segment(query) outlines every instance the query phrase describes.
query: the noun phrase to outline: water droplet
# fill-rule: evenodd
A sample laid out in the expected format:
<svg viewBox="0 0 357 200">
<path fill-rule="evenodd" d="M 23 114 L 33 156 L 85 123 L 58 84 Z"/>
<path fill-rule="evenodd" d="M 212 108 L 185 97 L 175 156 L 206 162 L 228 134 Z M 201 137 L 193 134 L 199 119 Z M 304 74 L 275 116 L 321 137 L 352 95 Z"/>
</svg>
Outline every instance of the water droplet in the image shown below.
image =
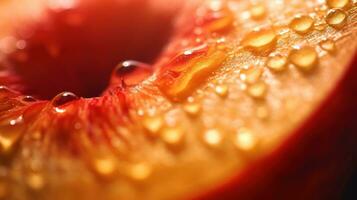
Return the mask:
<svg viewBox="0 0 357 200">
<path fill-rule="evenodd" d="M 275 31 L 272 29 L 258 29 L 260 30 L 255 30 L 246 35 L 242 41 L 242 45 L 251 50 L 256 51 L 262 51 L 266 50 L 271 49 L 276 46 L 275 45 L 277 40 L 277 37 Z"/>
<path fill-rule="evenodd" d="M 260 82 L 257 82 L 253 84 L 248 87 L 248 93 L 251 97 L 259 99 L 264 98 L 266 94 L 267 90 L 267 85 L 262 81 L 258 81 Z"/>
<path fill-rule="evenodd" d="M 226 85 L 219 85 L 215 86 L 215 93 L 221 97 L 223 97 L 223 98 L 227 96 L 229 91 L 228 86 Z"/>
<path fill-rule="evenodd" d="M 327 39 L 325 39 L 320 42 L 320 46 L 322 49 L 331 53 L 335 52 L 336 48 L 335 43 L 333 40 Z"/>
<path fill-rule="evenodd" d="M 22 99 L 22 101 L 27 102 L 33 102 L 37 101 L 34 97 L 30 96 L 23 96 Z"/>
<path fill-rule="evenodd" d="M 76 95 L 70 92 L 63 92 L 59 94 L 52 99 L 52 105 L 55 107 L 59 107 L 64 105 L 68 103 L 79 99 Z"/>
<path fill-rule="evenodd" d="M 26 180 L 29 187 L 34 190 L 39 190 L 43 188 L 45 184 L 45 181 L 43 176 L 39 173 L 37 173 L 33 172 L 28 175 Z"/>
<path fill-rule="evenodd" d="M 117 83 L 121 84 L 123 81 L 126 86 L 134 86 L 138 84 L 147 78 L 152 74 L 152 67 L 144 63 L 143 63 L 136 61 L 128 60 L 130 61 L 126 61 L 119 63 L 113 71 L 112 80 L 112 84 L 116 84 Z"/>
<path fill-rule="evenodd" d="M 193 93 L 214 71 L 218 69 L 225 60 L 227 56 L 226 51 L 219 49 L 215 46 L 209 46 L 211 47 L 206 47 L 199 52 L 195 51 L 191 53 L 186 51 L 183 54 L 181 53 L 172 60 L 169 65 L 163 67 L 160 71 L 158 75 L 157 83 L 161 91 L 171 99 L 175 101 L 179 101 L 185 99 Z"/>
<path fill-rule="evenodd" d="M 178 127 L 165 127 L 161 132 L 161 137 L 164 142 L 169 145 L 176 146 L 182 143 L 184 136 L 184 130 Z"/>
<path fill-rule="evenodd" d="M 258 67 L 252 66 L 247 69 L 243 69 L 240 76 L 241 80 L 245 81 L 247 83 L 252 84 L 257 82 L 261 77 L 263 73 L 263 69 Z"/>
<path fill-rule="evenodd" d="M 163 126 L 164 124 L 164 120 L 161 116 L 157 115 L 155 116 L 149 116 L 144 118 L 142 124 L 143 122 L 143 126 L 148 133 L 153 136 L 156 136 L 160 130 Z"/>
<path fill-rule="evenodd" d="M 314 48 L 306 46 L 299 49 L 293 49 L 290 53 L 289 58 L 290 62 L 303 71 L 307 72 L 310 71 L 315 68 L 318 62 L 318 56 Z"/>
<path fill-rule="evenodd" d="M 116 169 L 116 164 L 112 158 L 108 157 L 102 157 L 104 158 L 99 158 L 94 160 L 94 168 L 97 174 L 98 173 L 100 176 L 105 177 L 109 177 L 113 175 L 115 173 Z"/>
<path fill-rule="evenodd" d="M 212 147 L 216 147 L 220 145 L 223 139 L 223 137 L 221 131 L 217 129 L 209 129 L 204 132 L 203 139 L 206 144 Z"/>
<path fill-rule="evenodd" d="M 333 27 L 338 29 L 343 27 L 345 24 L 347 20 L 347 15 L 343 10 L 339 9 L 332 9 L 331 11 L 330 9 L 325 19 L 327 24 Z"/>
<path fill-rule="evenodd" d="M 183 107 L 184 111 L 191 116 L 196 116 L 200 113 L 201 109 L 201 105 L 197 103 L 189 102 L 183 105 Z"/>
<path fill-rule="evenodd" d="M 235 20 L 233 13 L 228 9 L 221 9 L 221 10 L 208 13 L 204 18 L 198 25 L 203 27 L 206 31 L 211 32 L 223 32 L 231 30 L 233 26 L 233 24 Z"/>
<path fill-rule="evenodd" d="M 287 58 L 285 56 L 278 55 L 274 56 L 270 56 L 266 64 L 268 68 L 276 72 L 280 72 L 285 70 L 287 65 Z"/>
<path fill-rule="evenodd" d="M 143 162 L 141 163 L 137 163 L 132 165 L 129 170 L 129 174 L 131 178 L 138 181 L 142 181 L 148 178 L 152 173 L 152 167 L 148 164 Z"/>
<path fill-rule="evenodd" d="M 252 18 L 256 20 L 258 20 L 263 19 L 266 15 L 266 8 L 264 4 L 256 4 L 252 5 L 252 6 L 249 11 Z"/>
<path fill-rule="evenodd" d="M 307 15 L 302 15 L 304 16 L 297 16 L 291 21 L 289 25 L 291 29 L 300 34 L 305 34 L 311 31 L 314 24 L 314 22 L 313 18 Z"/>
<path fill-rule="evenodd" d="M 245 128 L 241 128 L 237 133 L 235 137 L 235 138 L 234 142 L 237 148 L 241 150 L 248 151 L 249 151 L 255 148 L 257 144 L 257 140 L 253 133 L 250 129 Z"/>
<path fill-rule="evenodd" d="M 0 124 L 0 153 L 5 154 L 6 154 L 10 153 L 15 145 L 19 140 L 21 138 L 23 129 L 24 127 L 23 120 L 23 116 L 21 115 L 2 121 Z"/>
<path fill-rule="evenodd" d="M 329 8 L 345 8 L 349 6 L 350 4 L 351 6 L 351 1 L 349 0 L 326 0 L 326 3 Z"/>
</svg>

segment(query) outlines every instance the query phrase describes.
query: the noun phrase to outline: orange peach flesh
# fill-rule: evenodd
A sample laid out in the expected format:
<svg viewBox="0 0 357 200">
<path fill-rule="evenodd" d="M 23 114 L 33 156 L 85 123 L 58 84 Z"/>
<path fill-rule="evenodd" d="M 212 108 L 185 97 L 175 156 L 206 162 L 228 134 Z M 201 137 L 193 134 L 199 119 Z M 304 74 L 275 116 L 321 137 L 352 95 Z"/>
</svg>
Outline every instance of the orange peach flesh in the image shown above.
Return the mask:
<svg viewBox="0 0 357 200">
<path fill-rule="evenodd" d="M 6 171 L 5 179 L 0 179 L 0 195 L 7 199 L 180 199 L 206 190 L 222 183 L 230 177 L 249 167 L 251 163 L 268 155 L 281 145 L 316 109 L 332 91 L 348 70 L 350 61 L 354 58 L 357 45 L 356 36 L 356 4 L 343 8 L 347 15 L 347 20 L 343 27 L 337 28 L 325 24 L 325 18 L 330 8 L 316 0 L 302 2 L 297 0 L 265 2 L 266 17 L 258 20 L 252 18 L 249 11 L 253 5 L 247 1 L 232 1 L 225 5 L 236 18 L 229 32 L 212 33 L 203 31 L 208 37 L 204 42 L 223 45 L 228 49 L 226 58 L 219 68 L 205 75 L 205 80 L 189 89 L 189 95 L 185 91 L 185 99 L 175 103 L 169 95 L 158 88 L 156 80 L 159 72 L 127 92 L 131 105 L 128 111 L 131 120 L 124 118 L 118 125 L 121 98 L 82 99 L 67 106 L 65 115 L 53 114 L 50 103 L 42 102 L 45 106 L 42 111 L 27 129 L 23 130 L 23 138 L 12 147 L 17 148 L 11 156 L 11 163 L 5 155 L 1 161 L 0 172 Z M 314 20 L 314 28 L 303 34 L 295 32 L 288 25 L 295 16 L 301 14 L 310 15 Z M 171 57 L 192 46 L 185 46 L 184 37 L 178 34 L 167 47 L 167 52 L 163 56 Z M 268 68 L 266 64 L 270 56 L 281 55 L 287 58 L 286 68 L 279 73 Z M 273 30 L 274 36 L 255 41 L 250 40 L 249 35 L 256 28 Z M 324 50 L 320 45 L 324 39 L 332 40 L 337 47 L 334 53 Z M 183 18 L 177 21 L 178 33 L 182 25 L 192 20 L 191 15 L 187 13 L 187 19 Z M 310 51 L 293 54 L 297 48 L 311 47 L 316 55 L 311 55 Z M 219 1 L 203 1 L 199 7 L 216 6 Z M 3 149 L 5 136 L 4 128 L 0 126 L 0 143 Z M 200 108 L 188 113 L 187 104 L 197 104 Z M 225 96 L 217 87 L 228 87 Z M 73 143 L 77 146 L 74 153 L 68 150 Z M 67 136 L 68 140 L 61 140 L 62 134 Z M 149 118 L 153 121 L 145 123 Z"/>
</svg>

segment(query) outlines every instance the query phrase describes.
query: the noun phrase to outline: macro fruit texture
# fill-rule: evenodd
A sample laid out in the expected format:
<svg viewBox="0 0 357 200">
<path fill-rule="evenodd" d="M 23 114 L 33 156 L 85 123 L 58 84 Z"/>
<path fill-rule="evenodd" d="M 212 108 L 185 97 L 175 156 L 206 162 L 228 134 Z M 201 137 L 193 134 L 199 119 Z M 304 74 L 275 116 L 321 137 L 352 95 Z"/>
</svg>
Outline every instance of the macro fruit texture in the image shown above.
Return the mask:
<svg viewBox="0 0 357 200">
<path fill-rule="evenodd" d="M 165 0 L 98 1 L 91 0 L 24 0 L 21 4 L 15 1 L 1 1 L 1 30 L 0 120 L 0 199 L 109 199 L 339 199 L 345 182 L 356 166 L 356 130 L 355 119 L 357 94 L 356 49 L 356 2 L 349 0 L 283 0 L 262 1 L 222 0 L 171 1 L 169 6 Z"/>
</svg>

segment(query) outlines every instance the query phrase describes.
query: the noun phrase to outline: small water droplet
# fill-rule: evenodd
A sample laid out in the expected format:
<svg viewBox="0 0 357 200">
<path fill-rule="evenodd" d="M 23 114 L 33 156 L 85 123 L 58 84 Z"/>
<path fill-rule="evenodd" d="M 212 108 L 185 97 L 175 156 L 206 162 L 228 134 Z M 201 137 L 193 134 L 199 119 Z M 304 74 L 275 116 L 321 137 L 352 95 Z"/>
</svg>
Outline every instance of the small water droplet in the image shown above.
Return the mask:
<svg viewBox="0 0 357 200">
<path fill-rule="evenodd" d="M 266 64 L 268 68 L 276 72 L 280 72 L 285 70 L 287 65 L 287 58 L 285 56 L 279 55 L 275 55 L 277 56 L 273 56 L 269 57 L 269 58 Z"/>
<path fill-rule="evenodd" d="M 23 121 L 23 116 L 21 115 L 2 121 L 0 124 L 0 153 L 5 154 L 6 154 L 10 153 L 15 145 L 19 140 L 21 137 L 24 126 Z"/>
<path fill-rule="evenodd" d="M 23 96 L 22 99 L 22 101 L 27 102 L 33 102 L 37 101 L 34 97 L 30 96 Z"/>
<path fill-rule="evenodd" d="M 275 45 L 277 40 L 277 37 L 275 31 L 272 29 L 258 29 L 260 30 L 255 30 L 246 35 L 242 41 L 242 45 L 251 50 L 256 51 L 262 51 L 266 50 L 271 49 L 276 46 Z"/>
<path fill-rule="evenodd" d="M 39 173 L 37 173 L 33 172 L 29 174 L 26 179 L 28 185 L 31 189 L 35 190 L 39 190 L 43 188 L 45 184 L 45 181 L 43 175 Z"/>
<path fill-rule="evenodd" d="M 237 148 L 244 151 L 249 151 L 255 148 L 257 144 L 257 140 L 253 133 L 250 129 L 244 128 L 241 128 L 237 133 L 234 142 Z"/>
<path fill-rule="evenodd" d="M 326 3 L 329 8 L 345 8 L 349 6 L 350 4 L 351 6 L 351 0 L 326 0 Z"/>
<path fill-rule="evenodd" d="M 262 82 L 264 81 L 260 81 L 258 82 L 257 82 L 253 84 L 248 86 L 248 90 L 247 91 L 250 96 L 254 98 L 260 99 L 265 97 L 267 91 L 267 87 L 266 83 Z"/>
<path fill-rule="evenodd" d="M 202 26 L 205 30 L 212 33 L 215 32 L 225 32 L 231 30 L 233 26 L 235 19 L 233 13 L 228 9 L 220 9 L 222 10 L 214 11 L 209 12 L 211 13 L 206 14 L 202 21 L 198 23 L 198 26 Z"/>
<path fill-rule="evenodd" d="M 63 92 L 59 94 L 52 99 L 52 105 L 55 107 L 59 107 L 64 105 L 68 103 L 79 99 L 76 95 L 70 92 Z"/>
<path fill-rule="evenodd" d="M 220 145 L 222 143 L 223 137 L 221 131 L 217 129 L 209 129 L 204 132 L 203 139 L 206 144 L 212 147 L 216 147 Z"/>
<path fill-rule="evenodd" d="M 263 69 L 258 67 L 252 66 L 247 69 L 243 69 L 240 76 L 241 80 L 242 80 L 247 83 L 250 84 L 256 83 L 261 77 L 263 73 Z"/>
<path fill-rule="evenodd" d="M 331 11 L 330 9 L 325 19 L 327 24 L 333 27 L 338 29 L 342 28 L 345 24 L 347 20 L 347 15 L 343 10 L 339 9 L 332 9 Z"/>
<path fill-rule="evenodd" d="M 169 145 L 173 146 L 177 146 L 177 145 L 182 143 L 184 136 L 184 130 L 178 127 L 165 127 L 161 132 L 161 137 L 164 142 Z"/>
<path fill-rule="evenodd" d="M 320 42 L 320 46 L 322 49 L 331 53 L 335 52 L 336 48 L 335 43 L 333 40 L 327 39 L 325 39 Z"/>
<path fill-rule="evenodd" d="M 201 109 L 201 105 L 197 103 L 189 102 L 187 104 L 186 102 L 183 106 L 184 111 L 191 116 L 196 116 L 200 113 Z"/>
<path fill-rule="evenodd" d="M 304 16 L 297 16 L 291 21 L 289 25 L 291 29 L 300 34 L 305 34 L 311 31 L 314 24 L 314 19 L 311 17 L 307 15 L 302 15 Z"/>
<path fill-rule="evenodd" d="M 228 95 L 229 89 L 227 85 L 218 85 L 216 86 L 215 87 L 215 93 L 219 96 L 224 98 L 225 97 Z"/>
<path fill-rule="evenodd" d="M 112 158 L 108 157 L 101 157 L 103 158 L 98 158 L 94 160 L 94 168 L 97 174 L 103 177 L 109 177 L 113 175 L 115 173 L 116 169 L 116 164 Z"/>
<path fill-rule="evenodd" d="M 310 71 L 315 68 L 318 63 L 318 56 L 315 49 L 311 47 L 307 46 L 297 49 L 293 49 L 290 53 L 289 58 L 290 62 L 303 71 L 306 72 Z"/>
<path fill-rule="evenodd" d="M 256 4 L 252 5 L 252 6 L 249 11 L 252 18 L 256 20 L 258 20 L 263 19 L 266 15 L 266 8 L 264 4 Z"/>
<path fill-rule="evenodd" d="M 129 170 L 129 176 L 133 179 L 137 181 L 142 181 L 148 178 L 152 173 L 152 168 L 149 164 L 142 162 L 141 163 L 137 163 L 132 165 Z"/>
<path fill-rule="evenodd" d="M 143 126 L 148 133 L 153 136 L 157 136 L 157 135 L 164 124 L 164 120 L 162 116 L 157 115 L 155 116 L 148 116 L 144 118 L 142 122 Z"/>
<path fill-rule="evenodd" d="M 119 63 L 113 71 L 112 80 L 112 84 L 125 82 L 123 83 L 127 86 L 134 86 L 138 84 L 147 78 L 153 73 L 152 68 L 150 65 L 136 61 L 130 60 Z"/>
</svg>

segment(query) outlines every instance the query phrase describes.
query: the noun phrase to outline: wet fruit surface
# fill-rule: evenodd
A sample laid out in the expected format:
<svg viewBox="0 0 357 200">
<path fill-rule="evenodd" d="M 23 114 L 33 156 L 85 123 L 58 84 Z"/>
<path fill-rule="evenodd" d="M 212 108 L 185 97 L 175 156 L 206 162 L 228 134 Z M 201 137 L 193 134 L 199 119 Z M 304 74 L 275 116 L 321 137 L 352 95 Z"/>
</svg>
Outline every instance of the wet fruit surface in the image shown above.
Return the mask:
<svg viewBox="0 0 357 200">
<path fill-rule="evenodd" d="M 0 125 L 0 198 L 9 199 L 159 199 L 186 198 L 201 194 L 214 186 L 221 185 L 248 168 L 253 163 L 278 149 L 328 96 L 348 70 L 348 63 L 353 59 L 356 48 L 356 8 L 354 2 L 341 0 L 329 1 L 266 1 L 256 4 L 249 1 L 221 0 L 210 0 L 173 3 L 169 6 L 159 0 L 118 2 L 113 0 L 96 1 L 50 1 L 49 7 L 38 4 L 38 8 L 22 13 L 24 19 L 31 16 L 30 22 L 16 29 L 18 33 L 4 33 L 0 39 L 1 66 L 0 81 Z M 330 167 L 329 162 L 322 166 L 312 166 L 312 173 Z M 303 191 L 309 191 L 309 186 L 296 184 Z M 22 9 L 18 5 L 11 9 Z"/>
</svg>

